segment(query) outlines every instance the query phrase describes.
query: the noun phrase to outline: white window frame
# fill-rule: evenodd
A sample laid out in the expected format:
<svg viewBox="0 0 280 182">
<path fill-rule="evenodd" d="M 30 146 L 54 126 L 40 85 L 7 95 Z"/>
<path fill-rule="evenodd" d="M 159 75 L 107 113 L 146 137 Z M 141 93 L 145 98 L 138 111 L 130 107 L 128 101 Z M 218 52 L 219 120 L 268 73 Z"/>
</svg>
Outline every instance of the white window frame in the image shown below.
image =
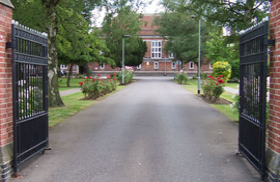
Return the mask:
<svg viewBox="0 0 280 182">
<path fill-rule="evenodd" d="M 174 69 L 176 69 L 176 62 L 172 62 L 171 64 L 171 68 Z"/>
<path fill-rule="evenodd" d="M 209 69 L 213 70 L 211 69 L 213 69 L 212 64 L 210 61 L 209 65 Z"/>
<path fill-rule="evenodd" d="M 67 69 L 67 66 L 63 64 L 61 64 L 60 67 L 62 69 Z"/>
<path fill-rule="evenodd" d="M 154 59 L 162 58 L 162 41 L 152 41 L 151 44 L 151 58 Z"/>
<path fill-rule="evenodd" d="M 105 69 L 105 63 L 100 63 L 100 67 L 99 65 L 100 69 Z"/>
<path fill-rule="evenodd" d="M 174 53 L 169 53 L 169 58 L 174 58 Z"/>
<path fill-rule="evenodd" d="M 193 61 L 192 61 L 190 62 L 189 63 L 189 69 L 194 69 L 195 67 L 195 65 Z"/>
<path fill-rule="evenodd" d="M 140 63 L 137 67 L 137 69 L 141 69 L 141 65 Z"/>
<path fill-rule="evenodd" d="M 154 63 L 154 69 L 159 69 L 159 63 L 160 62 L 156 61 Z"/>
</svg>

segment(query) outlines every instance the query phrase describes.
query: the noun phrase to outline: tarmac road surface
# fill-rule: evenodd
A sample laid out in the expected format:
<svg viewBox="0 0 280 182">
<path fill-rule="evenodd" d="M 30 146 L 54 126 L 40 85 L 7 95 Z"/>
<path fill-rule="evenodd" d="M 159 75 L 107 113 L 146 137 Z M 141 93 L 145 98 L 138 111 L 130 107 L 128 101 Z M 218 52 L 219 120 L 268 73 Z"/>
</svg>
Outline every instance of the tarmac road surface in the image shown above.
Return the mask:
<svg viewBox="0 0 280 182">
<path fill-rule="evenodd" d="M 180 85 L 175 84 L 171 78 L 143 78 L 101 101 L 89 108 L 84 110 L 49 131 L 51 151 L 46 151 L 44 155 L 39 155 L 28 161 L 19 168 L 22 179 L 11 179 L 8 181 L 17 182 L 25 181 L 30 182 L 256 182 L 260 181 L 260 176 L 248 163 L 243 157 L 235 156 L 238 148 L 238 126 L 223 115 L 191 93 L 187 91 Z"/>
</svg>

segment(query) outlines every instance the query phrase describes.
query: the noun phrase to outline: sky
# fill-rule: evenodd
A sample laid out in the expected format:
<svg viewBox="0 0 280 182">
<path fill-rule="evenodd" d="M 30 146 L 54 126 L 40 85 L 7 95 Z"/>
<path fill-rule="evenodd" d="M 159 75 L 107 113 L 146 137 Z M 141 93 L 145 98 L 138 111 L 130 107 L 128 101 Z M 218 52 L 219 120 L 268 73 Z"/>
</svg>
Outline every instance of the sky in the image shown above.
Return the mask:
<svg viewBox="0 0 280 182">
<path fill-rule="evenodd" d="M 163 6 L 160 6 L 159 3 L 160 0 L 153 0 L 151 4 L 144 9 L 144 12 L 141 12 L 145 14 L 148 13 L 157 13 L 164 10 Z M 96 10 L 93 11 L 93 16 L 92 21 L 94 26 L 101 27 L 102 22 L 105 15 L 105 10 L 102 11 Z"/>
</svg>

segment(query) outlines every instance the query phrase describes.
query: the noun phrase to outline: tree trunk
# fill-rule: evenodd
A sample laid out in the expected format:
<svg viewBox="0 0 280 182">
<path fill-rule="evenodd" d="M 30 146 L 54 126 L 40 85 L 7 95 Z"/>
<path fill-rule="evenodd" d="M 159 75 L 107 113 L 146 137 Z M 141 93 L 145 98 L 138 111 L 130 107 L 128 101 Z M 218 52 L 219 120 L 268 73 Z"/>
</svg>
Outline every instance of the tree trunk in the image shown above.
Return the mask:
<svg viewBox="0 0 280 182">
<path fill-rule="evenodd" d="M 47 26 L 48 36 L 48 80 L 48 103 L 49 107 L 53 107 L 64 106 L 64 104 L 60 96 L 59 90 L 58 77 L 58 63 L 56 37 L 58 30 L 58 23 L 57 16 L 55 10 L 56 5 L 57 4 L 52 1 L 45 4 L 50 22 Z"/>
<path fill-rule="evenodd" d="M 67 87 L 70 87 L 70 81 L 72 73 L 72 70 L 74 63 L 71 63 L 70 67 L 67 78 Z"/>
<path fill-rule="evenodd" d="M 89 77 L 90 77 L 90 72 L 89 67 L 87 62 L 85 66 L 86 68 L 86 76 Z"/>
</svg>

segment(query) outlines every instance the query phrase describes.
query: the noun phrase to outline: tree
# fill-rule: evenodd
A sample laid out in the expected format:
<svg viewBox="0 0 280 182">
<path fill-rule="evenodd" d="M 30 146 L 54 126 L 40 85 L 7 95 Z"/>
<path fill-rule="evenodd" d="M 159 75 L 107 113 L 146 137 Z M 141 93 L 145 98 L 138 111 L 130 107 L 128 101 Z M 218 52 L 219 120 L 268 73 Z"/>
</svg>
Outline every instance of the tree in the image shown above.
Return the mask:
<svg viewBox="0 0 280 182">
<path fill-rule="evenodd" d="M 269 15 L 270 1 L 268 0 L 257 0 L 259 1 L 251 0 L 240 0 L 236 1 L 228 0 L 199 0 L 201 1 L 194 0 L 190 0 L 189 5 L 184 7 L 191 12 L 197 14 L 204 17 L 208 21 L 229 28 L 231 32 L 231 36 L 229 38 L 229 42 L 234 42 L 238 41 L 238 37 L 236 33 L 244 29 L 246 29 L 259 22 L 265 17 Z"/>
<path fill-rule="evenodd" d="M 227 44 L 226 39 L 226 37 L 222 35 L 221 30 L 214 33 L 210 33 L 211 38 L 206 42 L 207 47 L 208 49 L 208 53 L 206 56 L 208 59 L 214 62 L 219 61 L 227 61 L 229 62 L 235 59 L 237 59 L 235 56 L 234 52 L 235 52 L 233 45 L 229 44 Z"/>
<path fill-rule="evenodd" d="M 130 66 L 134 66 L 134 67 L 139 65 L 142 64 L 143 60 L 143 58 L 145 54 L 147 51 L 147 46 L 146 42 L 141 39 L 143 38 L 138 37 L 137 40 L 138 45 L 136 45 L 136 47 L 131 53 L 127 55 L 125 61 L 125 65 Z"/>
<path fill-rule="evenodd" d="M 90 11 L 102 0 L 85 0 L 73 1 L 67 0 L 63 1 L 57 0 L 43 0 L 33 1 L 27 0 L 11 0 L 15 6 L 14 15 L 14 19 L 25 25 L 37 30 L 42 31 L 46 31 L 48 34 L 48 57 L 49 67 L 48 78 L 49 76 L 48 85 L 48 99 L 50 107 L 58 106 L 62 106 L 64 105 L 60 97 L 58 87 L 58 74 L 59 66 L 57 52 L 57 36 L 59 33 L 59 29 L 67 23 L 67 17 L 63 16 L 63 12 L 73 12 L 73 15 L 78 16 L 81 14 L 84 20 L 90 23 Z M 77 25 L 81 22 L 77 22 L 75 24 Z M 77 20 L 78 18 L 74 19 Z"/>
<path fill-rule="evenodd" d="M 165 3 L 166 10 L 165 14 L 164 12 L 161 16 L 155 19 L 155 25 L 160 26 L 156 31 L 157 33 L 167 40 L 167 42 L 164 48 L 164 51 L 173 53 L 175 55 L 175 59 L 183 61 L 185 63 L 192 61 L 198 64 L 198 36 L 199 38 L 198 31 L 199 25 L 198 21 L 200 17 L 196 17 L 192 18 L 192 16 L 189 12 L 185 11 L 184 7 L 179 4 L 175 4 Z M 206 24 L 206 23 L 202 18 L 201 21 L 201 54 L 203 58 L 207 51 L 206 45 L 206 41 L 209 37 L 208 32 L 212 31 L 214 28 Z"/>
<path fill-rule="evenodd" d="M 136 12 L 141 9 L 151 2 L 147 1 L 141 0 L 118 0 L 114 1 L 108 2 L 107 9 L 107 13 L 104 19 L 102 28 L 108 49 L 110 50 L 110 55 L 109 53 L 110 58 L 114 60 L 117 67 L 121 67 L 122 59 L 122 41 L 123 35 L 130 35 L 130 38 L 125 38 L 125 65 L 133 66 L 137 66 L 142 63 L 144 55 L 147 49 L 146 44 L 143 40 L 137 36 L 144 22 L 141 19 L 142 15 Z"/>
</svg>

